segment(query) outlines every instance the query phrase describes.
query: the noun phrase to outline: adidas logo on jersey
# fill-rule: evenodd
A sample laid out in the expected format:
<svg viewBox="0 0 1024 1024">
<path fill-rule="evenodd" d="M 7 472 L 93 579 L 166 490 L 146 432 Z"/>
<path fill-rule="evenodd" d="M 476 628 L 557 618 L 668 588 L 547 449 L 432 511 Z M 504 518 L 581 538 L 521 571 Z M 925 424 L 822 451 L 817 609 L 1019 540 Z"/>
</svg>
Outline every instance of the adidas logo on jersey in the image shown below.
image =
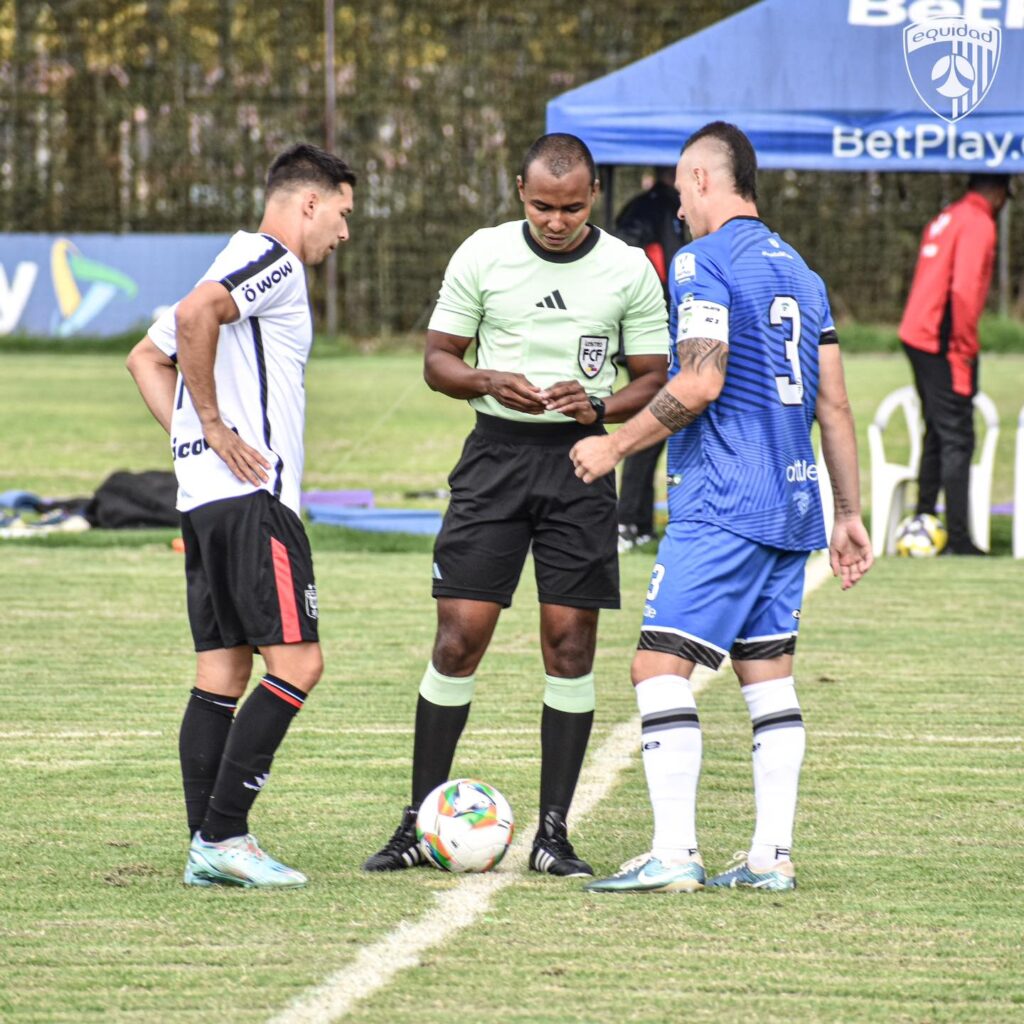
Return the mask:
<svg viewBox="0 0 1024 1024">
<path fill-rule="evenodd" d="M 538 307 L 556 308 L 564 310 L 567 309 L 563 299 L 557 289 L 535 304 Z"/>
</svg>

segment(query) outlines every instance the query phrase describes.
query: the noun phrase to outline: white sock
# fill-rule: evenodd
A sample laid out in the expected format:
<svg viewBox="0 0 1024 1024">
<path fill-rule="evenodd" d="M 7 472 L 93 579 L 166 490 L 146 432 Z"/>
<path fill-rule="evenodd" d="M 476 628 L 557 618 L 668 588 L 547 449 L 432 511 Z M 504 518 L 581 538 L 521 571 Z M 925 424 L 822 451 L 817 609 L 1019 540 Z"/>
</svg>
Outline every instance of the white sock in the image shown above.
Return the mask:
<svg viewBox="0 0 1024 1024">
<path fill-rule="evenodd" d="M 805 750 L 805 730 L 792 676 L 741 687 L 753 724 L 753 768 L 756 811 L 756 825 L 747 861 L 752 867 L 764 869 L 790 859 L 800 771 Z"/>
<path fill-rule="evenodd" d="M 687 678 L 675 675 L 660 675 L 641 682 L 634 688 L 642 720 L 642 758 L 654 814 L 654 835 L 652 850 L 655 857 L 667 864 L 686 863 L 697 850 L 696 829 L 696 794 L 702 755 L 702 737 L 695 703 Z"/>
</svg>

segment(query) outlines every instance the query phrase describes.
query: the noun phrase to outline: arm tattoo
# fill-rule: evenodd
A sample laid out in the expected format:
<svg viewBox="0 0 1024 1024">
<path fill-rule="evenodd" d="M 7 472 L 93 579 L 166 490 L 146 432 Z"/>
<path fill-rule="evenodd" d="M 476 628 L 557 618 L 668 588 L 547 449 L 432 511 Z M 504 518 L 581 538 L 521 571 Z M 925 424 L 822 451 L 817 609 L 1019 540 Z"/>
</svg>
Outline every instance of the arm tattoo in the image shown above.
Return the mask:
<svg viewBox="0 0 1024 1024">
<path fill-rule="evenodd" d="M 655 418 L 673 433 L 683 428 L 695 420 L 698 414 L 689 410 L 670 393 L 666 388 L 662 388 L 647 408 Z"/>
<path fill-rule="evenodd" d="M 706 338 L 688 339 L 678 345 L 678 352 L 681 371 L 690 370 L 699 374 L 707 367 L 715 368 L 724 378 L 728 359 L 728 345 L 720 341 Z"/>
<path fill-rule="evenodd" d="M 836 518 L 851 518 L 859 514 L 859 510 L 847 496 L 841 493 L 835 480 L 831 479 L 831 484 L 834 502 L 834 510 Z"/>
</svg>

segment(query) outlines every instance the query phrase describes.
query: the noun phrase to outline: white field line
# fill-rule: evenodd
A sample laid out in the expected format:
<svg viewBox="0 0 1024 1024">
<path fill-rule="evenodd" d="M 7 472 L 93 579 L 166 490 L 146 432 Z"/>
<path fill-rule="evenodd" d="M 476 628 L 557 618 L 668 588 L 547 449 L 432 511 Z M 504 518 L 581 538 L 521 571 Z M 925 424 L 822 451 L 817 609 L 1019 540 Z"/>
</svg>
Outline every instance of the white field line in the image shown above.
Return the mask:
<svg viewBox="0 0 1024 1024">
<path fill-rule="evenodd" d="M 875 741 L 909 743 L 924 745 L 985 746 L 1013 746 L 1024 745 L 1024 736 L 948 735 L 855 731 L 829 731 L 815 728 L 814 735 L 826 739 Z M 24 730 L 0 731 L 0 742 L 24 740 L 80 741 L 146 739 L 172 736 L 171 732 L 155 730 L 78 730 L 43 732 Z M 363 726 L 333 728 L 296 726 L 290 733 L 315 735 L 413 735 L 412 726 Z M 473 737 L 518 735 L 537 736 L 536 726 L 505 728 L 474 728 Z M 702 668 L 698 667 L 694 674 L 693 687 L 695 693 L 700 693 Z"/>
<path fill-rule="evenodd" d="M 24 729 L 7 731 L 0 730 L 0 741 L 29 739 L 44 740 L 69 740 L 124 739 L 167 737 L 176 735 L 176 730 L 73 730 L 38 732 Z M 302 734 L 309 735 L 413 735 L 413 726 L 373 726 L 329 727 L 296 725 L 288 731 L 291 736 Z M 497 728 L 474 728 L 473 736 L 507 736 L 511 735 L 534 736 L 539 732 L 535 726 Z"/>
<path fill-rule="evenodd" d="M 36 740 L 83 740 L 92 742 L 98 739 L 114 739 L 155 738 L 171 734 L 155 730 L 110 730 L 96 729 L 94 730 L 72 730 L 45 732 L 40 732 L 29 730 L 0 731 L 0 741 L 29 739 Z"/>
<path fill-rule="evenodd" d="M 462 877 L 457 886 L 438 895 L 435 906 L 416 921 L 403 921 L 381 939 L 362 950 L 353 961 L 295 999 L 289 1006 L 271 1019 L 270 1024 L 331 1024 L 342 1019 L 355 1005 L 385 987 L 403 969 L 419 965 L 422 954 L 439 945 L 473 923 L 489 909 L 495 896 L 505 887 L 519 880 L 527 869 L 528 852 L 524 844 L 511 851 L 499 871 Z M 636 752 L 639 730 L 638 715 L 614 727 L 583 772 L 573 802 L 572 821 L 586 817 L 612 789 Z M 818 587 L 829 575 L 828 560 L 813 555 L 807 566 L 805 593 Z M 691 681 L 694 693 L 700 693 L 726 666 L 716 674 L 698 667 Z M 531 835 L 536 826 L 536 820 L 520 835 Z"/>
<path fill-rule="evenodd" d="M 925 734 L 920 735 L 873 732 L 831 731 L 814 728 L 814 736 L 828 739 L 884 741 L 925 745 L 933 744 L 942 745 L 987 746 L 1020 745 L 1024 744 L 1024 736 L 982 736 L 960 735 L 956 736 Z"/>
</svg>

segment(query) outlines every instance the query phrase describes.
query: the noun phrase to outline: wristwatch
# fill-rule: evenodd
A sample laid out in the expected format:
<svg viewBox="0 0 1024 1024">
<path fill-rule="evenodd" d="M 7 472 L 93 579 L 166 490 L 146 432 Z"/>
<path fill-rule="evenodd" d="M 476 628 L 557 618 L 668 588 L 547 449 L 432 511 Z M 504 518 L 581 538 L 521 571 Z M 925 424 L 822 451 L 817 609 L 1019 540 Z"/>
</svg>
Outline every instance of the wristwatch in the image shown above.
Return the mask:
<svg viewBox="0 0 1024 1024">
<path fill-rule="evenodd" d="M 604 421 L 606 410 L 604 401 L 600 398 L 594 395 L 589 395 L 588 400 L 596 415 L 595 423 L 601 423 Z"/>
</svg>

